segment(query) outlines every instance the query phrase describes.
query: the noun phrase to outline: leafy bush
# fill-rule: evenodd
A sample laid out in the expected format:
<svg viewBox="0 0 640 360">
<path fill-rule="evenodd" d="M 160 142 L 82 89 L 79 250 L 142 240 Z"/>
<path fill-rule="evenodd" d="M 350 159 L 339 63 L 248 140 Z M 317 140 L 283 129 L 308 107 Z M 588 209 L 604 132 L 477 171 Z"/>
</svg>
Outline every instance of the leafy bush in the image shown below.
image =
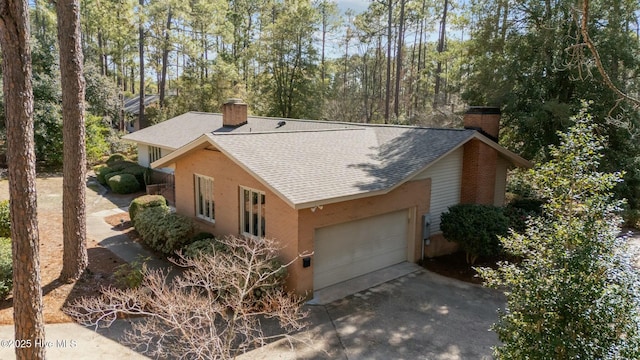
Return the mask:
<svg viewBox="0 0 640 360">
<path fill-rule="evenodd" d="M 143 242 L 153 249 L 166 254 L 170 254 L 183 247 L 190 239 L 194 228 L 191 219 L 174 213 L 166 206 L 155 206 L 141 209 L 136 215 L 134 219 L 136 225 L 136 229 L 143 239 Z"/>
<path fill-rule="evenodd" d="M 110 130 L 101 117 L 87 113 L 86 122 L 86 151 L 87 161 L 90 163 L 96 163 L 105 155 L 109 153 L 109 144 L 106 139 L 107 139 L 111 130 Z"/>
<path fill-rule="evenodd" d="M 130 204 L 128 209 L 130 218 L 132 223 L 134 227 L 136 226 L 135 219 L 138 213 L 143 209 L 158 206 L 167 207 L 167 200 L 161 195 L 144 195 L 134 199 Z"/>
<path fill-rule="evenodd" d="M 622 214 L 624 226 L 627 227 L 636 229 L 640 229 L 640 210 L 634 209 L 625 209 Z"/>
<path fill-rule="evenodd" d="M 117 175 L 119 175 L 123 174 L 123 172 L 117 171 L 115 172 L 110 172 L 105 175 L 104 174 L 104 179 L 107 184 L 108 184 L 109 180 L 113 177 Z"/>
<path fill-rule="evenodd" d="M 135 166 L 129 166 L 125 168 L 120 172 L 124 173 L 134 175 L 141 186 L 143 186 L 147 184 L 146 180 L 145 179 L 145 174 L 147 170 L 147 168 L 141 166 L 136 164 Z"/>
<path fill-rule="evenodd" d="M 500 262 L 498 269 L 481 269 L 480 273 L 490 287 L 504 290 L 508 304 L 500 313 L 499 321 L 492 326 L 501 343 L 493 350 L 496 359 L 640 359 L 640 274 L 635 267 L 638 251 L 630 247 L 626 238 L 620 236 L 620 219 L 617 215 L 622 203 L 615 199 L 613 191 L 622 178 L 622 173 L 598 172 L 603 157 L 602 152 L 608 144 L 599 134 L 607 132 L 593 126 L 594 120 L 584 110 L 571 120 L 576 122 L 567 134 L 559 134 L 560 145 L 550 147 L 551 160 L 536 167 L 531 173 L 536 189 L 548 201 L 543 207 L 543 215 L 532 220 L 525 233 L 502 238 L 504 248 L 523 259 L 518 263 Z"/>
<path fill-rule="evenodd" d="M 0 299 L 4 300 L 8 296 L 12 289 L 12 250 L 11 239 L 6 237 L 1 237 L 0 240 Z"/>
<path fill-rule="evenodd" d="M 443 234 L 447 240 L 456 242 L 467 254 L 467 262 L 473 264 L 478 256 L 491 256 L 498 255 L 502 249 L 498 236 L 508 236 L 509 220 L 505 215 L 502 208 L 489 205 L 467 204 L 461 204 L 450 207 L 448 212 L 441 214 L 441 227 Z"/>
<path fill-rule="evenodd" d="M 138 191 L 142 188 L 139 183 L 133 175 L 129 174 L 122 174 L 111 177 L 108 181 L 108 184 L 112 191 L 119 194 L 126 194 L 133 193 Z"/>
<path fill-rule="evenodd" d="M 187 245 L 183 247 L 182 252 L 185 257 L 190 258 L 195 258 L 199 256 L 211 255 L 217 250 L 216 245 L 217 241 L 213 238 L 207 238 L 196 240 Z"/>
<path fill-rule="evenodd" d="M 541 214 L 542 210 L 542 206 L 544 203 L 542 200 L 533 198 L 519 198 L 521 199 L 516 199 L 512 201 L 508 204 L 508 207 L 517 208 L 522 210 L 530 214 Z"/>
<path fill-rule="evenodd" d="M 126 158 L 123 154 L 117 153 L 110 155 L 106 162 L 107 166 L 111 166 L 110 167 L 118 163 L 122 162 L 126 160 Z"/>
<path fill-rule="evenodd" d="M 0 203 L 0 237 L 10 237 L 11 235 L 10 221 L 9 200 L 2 200 Z"/>
<path fill-rule="evenodd" d="M 96 173 L 97 180 L 103 185 L 107 185 L 107 181 L 106 176 L 111 173 L 120 172 L 124 172 L 128 169 L 132 167 L 138 167 L 139 165 L 133 162 L 129 161 L 121 161 L 110 166 L 100 165 L 93 168 Z"/>
<path fill-rule="evenodd" d="M 146 262 L 150 260 L 150 258 L 144 258 L 140 257 L 131 263 L 126 263 L 121 265 L 117 267 L 114 273 L 114 276 L 118 284 L 123 287 L 130 288 L 138 288 L 142 283 L 146 269 Z"/>
</svg>

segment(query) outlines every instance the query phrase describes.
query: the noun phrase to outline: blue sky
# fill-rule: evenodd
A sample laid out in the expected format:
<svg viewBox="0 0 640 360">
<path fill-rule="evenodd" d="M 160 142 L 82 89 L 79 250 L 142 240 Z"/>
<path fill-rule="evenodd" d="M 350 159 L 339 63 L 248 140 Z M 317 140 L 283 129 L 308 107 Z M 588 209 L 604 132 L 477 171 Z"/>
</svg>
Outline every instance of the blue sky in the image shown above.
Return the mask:
<svg viewBox="0 0 640 360">
<path fill-rule="evenodd" d="M 356 14 L 359 13 L 363 12 L 368 6 L 371 0 L 335 0 L 338 5 L 338 6 L 342 13 L 348 9 L 350 9 L 354 10 Z"/>
</svg>

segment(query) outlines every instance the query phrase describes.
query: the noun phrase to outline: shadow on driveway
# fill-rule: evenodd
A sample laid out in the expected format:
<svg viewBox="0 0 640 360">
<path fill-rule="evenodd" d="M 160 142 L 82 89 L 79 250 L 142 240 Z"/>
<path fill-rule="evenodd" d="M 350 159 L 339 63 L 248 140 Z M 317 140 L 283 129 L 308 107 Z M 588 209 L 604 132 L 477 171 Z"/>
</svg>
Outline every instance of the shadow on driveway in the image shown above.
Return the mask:
<svg viewBox="0 0 640 360">
<path fill-rule="evenodd" d="M 505 299 L 499 292 L 448 278 L 426 271 L 420 271 L 323 306 L 310 306 L 310 328 L 295 336 L 301 341 L 294 344 L 295 350 L 291 352 L 289 342 L 283 340 L 243 355 L 240 359 L 430 359 L 446 360 L 467 359 L 492 359 L 491 347 L 498 344 L 497 336 L 488 330 L 492 323 L 498 320 L 496 309 L 504 307 Z"/>
</svg>

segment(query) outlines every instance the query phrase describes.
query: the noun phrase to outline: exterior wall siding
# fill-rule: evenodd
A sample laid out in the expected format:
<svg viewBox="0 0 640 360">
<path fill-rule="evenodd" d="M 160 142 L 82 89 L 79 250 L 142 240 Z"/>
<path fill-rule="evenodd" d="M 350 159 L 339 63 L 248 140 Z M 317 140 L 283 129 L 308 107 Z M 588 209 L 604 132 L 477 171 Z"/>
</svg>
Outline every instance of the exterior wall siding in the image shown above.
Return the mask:
<svg viewBox="0 0 640 360">
<path fill-rule="evenodd" d="M 431 223 L 430 230 L 432 234 L 436 234 L 440 232 L 440 215 L 448 210 L 449 207 L 460 203 L 461 176 L 462 172 L 463 149 L 459 148 L 451 153 L 417 176 L 416 179 L 431 178 L 432 183 L 431 190 L 432 191 L 430 209 Z"/>
<path fill-rule="evenodd" d="M 144 144 L 138 144 L 138 165 L 145 167 L 150 167 L 149 156 L 149 146 Z M 169 167 L 165 168 L 159 168 L 154 170 L 168 173 L 173 173 L 173 168 Z M 167 155 L 173 151 L 165 148 L 161 148 L 161 156 L 163 157 Z"/>
</svg>

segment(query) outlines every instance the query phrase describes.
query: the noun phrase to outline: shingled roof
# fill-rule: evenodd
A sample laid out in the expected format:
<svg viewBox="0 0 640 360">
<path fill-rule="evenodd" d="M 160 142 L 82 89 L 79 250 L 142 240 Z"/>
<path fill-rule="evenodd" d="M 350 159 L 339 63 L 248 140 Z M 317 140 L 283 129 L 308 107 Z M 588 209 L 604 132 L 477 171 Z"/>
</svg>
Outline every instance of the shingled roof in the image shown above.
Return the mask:
<svg viewBox="0 0 640 360">
<path fill-rule="evenodd" d="M 137 136 L 140 142 L 178 149 L 152 164 L 153 168 L 166 166 L 192 151 L 204 148 L 215 148 L 227 156 L 293 207 L 299 209 L 362 197 L 387 193 L 407 181 L 471 139 L 476 138 L 493 147 L 516 165 L 529 166 L 527 161 L 505 149 L 474 130 L 454 129 L 440 129 L 384 125 L 376 125 L 249 117 L 246 125 L 230 129 L 221 126 L 222 118 L 217 114 L 189 113 L 170 120 L 174 126 L 165 126 L 167 122 L 142 130 L 157 135 L 141 134 Z M 199 117 L 212 119 L 215 125 L 206 127 L 201 123 L 196 125 L 190 121 Z M 201 130 L 200 136 L 185 144 L 186 134 Z M 171 137 L 171 133 L 180 140 L 161 139 L 164 145 L 158 144 L 159 139 L 152 136 Z M 127 136 L 127 140 L 134 140 L 134 133 Z M 182 117 L 182 127 L 175 120 Z"/>
</svg>

